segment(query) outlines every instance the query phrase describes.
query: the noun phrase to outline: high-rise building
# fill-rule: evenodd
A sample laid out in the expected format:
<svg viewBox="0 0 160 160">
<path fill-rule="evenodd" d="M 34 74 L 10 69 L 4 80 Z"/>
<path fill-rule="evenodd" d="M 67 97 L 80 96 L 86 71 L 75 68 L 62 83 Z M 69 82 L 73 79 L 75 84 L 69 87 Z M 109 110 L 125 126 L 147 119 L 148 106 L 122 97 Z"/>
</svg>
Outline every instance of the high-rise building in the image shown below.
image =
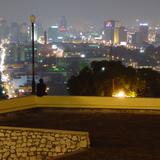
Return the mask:
<svg viewBox="0 0 160 160">
<path fill-rule="evenodd" d="M 20 39 L 20 27 L 18 23 L 14 22 L 12 24 L 11 22 L 10 33 L 10 39 L 11 43 L 19 43 Z"/>
<path fill-rule="evenodd" d="M 122 42 L 127 42 L 127 30 L 124 26 L 120 26 L 122 27 L 119 27 L 119 40 L 120 44 Z"/>
<path fill-rule="evenodd" d="M 105 21 L 104 24 L 104 38 L 103 36 L 104 40 L 105 40 L 112 44 L 120 44 L 122 42 L 126 42 L 127 40 L 127 32 L 125 28 L 126 27 L 121 26 L 120 22 L 119 21 L 111 20 L 107 20 L 109 21 Z"/>
<path fill-rule="evenodd" d="M 132 36 L 132 44 L 138 47 L 140 47 L 142 44 L 140 32 L 135 32 Z"/>
<path fill-rule="evenodd" d="M 115 44 L 119 44 L 120 42 L 119 31 L 119 27 L 115 27 L 114 32 L 114 42 L 113 43 Z"/>
<path fill-rule="evenodd" d="M 156 33 L 155 40 L 155 44 L 156 46 L 160 46 L 160 26 L 157 26 L 155 29 Z"/>
<path fill-rule="evenodd" d="M 148 23 L 140 23 L 139 30 L 140 35 L 140 39 L 142 43 L 147 42 L 148 42 L 148 39 L 149 27 Z"/>
<path fill-rule="evenodd" d="M 125 27 L 121 26 L 117 26 L 116 28 L 115 26 L 114 35 L 114 44 L 121 44 L 123 42 L 127 42 L 127 29 L 126 31 Z"/>
<path fill-rule="evenodd" d="M 156 46 L 160 46 L 160 34 L 156 34 L 155 40 L 155 44 Z"/>
<path fill-rule="evenodd" d="M 67 30 L 67 21 L 65 16 L 62 16 L 60 22 L 59 27 L 59 31 L 62 32 L 66 32 Z"/>
<path fill-rule="evenodd" d="M 26 23 L 24 23 L 20 25 L 20 38 L 19 36 L 20 40 L 20 43 L 28 43 L 30 39 L 30 28 L 28 24 Z"/>
<path fill-rule="evenodd" d="M 114 42 L 115 31 L 115 27 L 116 23 L 114 20 L 107 20 L 109 21 L 105 21 L 104 24 L 104 39 L 109 42 L 112 43 Z"/>
<path fill-rule="evenodd" d="M 42 37 L 44 36 L 44 30 L 42 24 L 38 22 L 38 23 L 35 24 L 35 32 L 36 36 L 35 34 L 36 40 L 38 40 Z"/>
<path fill-rule="evenodd" d="M 8 38 L 9 34 L 9 28 L 7 24 L 7 21 L 2 17 L 0 17 L 0 39 L 4 39 Z"/>
<path fill-rule="evenodd" d="M 55 25 L 51 26 L 48 30 L 48 41 L 51 42 L 57 42 L 58 41 L 59 31 L 58 27 L 59 29 L 58 25 Z"/>
</svg>

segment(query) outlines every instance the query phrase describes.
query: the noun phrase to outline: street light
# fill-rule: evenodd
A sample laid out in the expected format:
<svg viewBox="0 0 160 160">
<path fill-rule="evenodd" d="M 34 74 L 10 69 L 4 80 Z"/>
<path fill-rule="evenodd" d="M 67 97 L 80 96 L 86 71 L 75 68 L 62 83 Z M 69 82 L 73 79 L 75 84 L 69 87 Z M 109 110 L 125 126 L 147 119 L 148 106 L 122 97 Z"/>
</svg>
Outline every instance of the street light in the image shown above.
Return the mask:
<svg viewBox="0 0 160 160">
<path fill-rule="evenodd" d="M 35 51 L 34 47 L 35 49 L 34 38 L 34 26 L 36 18 L 33 14 L 32 16 L 31 14 L 30 19 L 32 31 L 32 95 L 35 95 L 35 84 L 36 86 L 35 81 Z"/>
</svg>

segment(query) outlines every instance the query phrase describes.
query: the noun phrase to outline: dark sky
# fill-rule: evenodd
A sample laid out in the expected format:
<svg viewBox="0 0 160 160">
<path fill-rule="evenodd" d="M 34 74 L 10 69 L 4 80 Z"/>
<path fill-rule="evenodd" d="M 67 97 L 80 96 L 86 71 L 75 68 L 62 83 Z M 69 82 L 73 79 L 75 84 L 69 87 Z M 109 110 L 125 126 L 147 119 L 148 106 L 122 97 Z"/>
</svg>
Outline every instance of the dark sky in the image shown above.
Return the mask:
<svg viewBox="0 0 160 160">
<path fill-rule="evenodd" d="M 103 25 L 103 21 L 106 19 L 114 19 L 122 21 L 122 23 L 130 25 L 135 23 L 135 21 L 137 18 L 150 23 L 151 24 L 156 24 L 160 23 L 160 0 L 0 0 L 0 15 L 6 18 L 9 22 L 13 21 L 24 22 L 28 22 L 28 16 L 33 13 L 37 16 L 39 21 L 46 27 L 53 24 L 57 22 L 61 16 L 65 15 L 69 23 L 73 25 L 78 26 L 91 24 L 99 26 L 99 27 Z"/>
</svg>

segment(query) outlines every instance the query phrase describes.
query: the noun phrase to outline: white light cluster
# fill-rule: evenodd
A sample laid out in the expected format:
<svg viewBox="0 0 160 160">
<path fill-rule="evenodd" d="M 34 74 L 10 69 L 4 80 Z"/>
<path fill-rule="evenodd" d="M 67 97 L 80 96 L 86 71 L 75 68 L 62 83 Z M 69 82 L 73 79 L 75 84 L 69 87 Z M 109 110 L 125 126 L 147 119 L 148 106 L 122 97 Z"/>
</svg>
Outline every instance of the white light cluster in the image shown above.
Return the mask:
<svg viewBox="0 0 160 160">
<path fill-rule="evenodd" d="M 15 89 L 14 88 L 10 81 L 11 81 L 10 78 L 9 73 L 7 73 L 7 68 L 5 66 L 6 50 L 6 49 L 5 45 L 10 43 L 9 42 L 6 38 L 5 40 L 2 40 L 0 44 L 0 65 L 1 79 L 2 83 L 3 81 L 3 86 L 5 91 L 2 92 L 7 94 L 5 95 L 8 95 L 9 98 L 13 98 L 16 97 Z"/>
</svg>

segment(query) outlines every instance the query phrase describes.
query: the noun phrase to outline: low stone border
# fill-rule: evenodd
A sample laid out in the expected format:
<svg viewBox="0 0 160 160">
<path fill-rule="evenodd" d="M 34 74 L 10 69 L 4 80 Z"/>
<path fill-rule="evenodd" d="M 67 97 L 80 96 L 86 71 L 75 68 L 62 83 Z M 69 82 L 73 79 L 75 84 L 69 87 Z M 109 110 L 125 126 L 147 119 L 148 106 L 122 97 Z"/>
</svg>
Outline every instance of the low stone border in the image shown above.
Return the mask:
<svg viewBox="0 0 160 160">
<path fill-rule="evenodd" d="M 34 129 L 29 128 L 25 128 L 5 127 L 1 126 L 0 129 L 0 159 L 17 160 L 40 160 L 47 159 L 74 152 L 85 148 L 89 148 L 90 144 L 89 138 L 89 134 L 86 132 L 63 131 L 59 130 Z"/>
</svg>

